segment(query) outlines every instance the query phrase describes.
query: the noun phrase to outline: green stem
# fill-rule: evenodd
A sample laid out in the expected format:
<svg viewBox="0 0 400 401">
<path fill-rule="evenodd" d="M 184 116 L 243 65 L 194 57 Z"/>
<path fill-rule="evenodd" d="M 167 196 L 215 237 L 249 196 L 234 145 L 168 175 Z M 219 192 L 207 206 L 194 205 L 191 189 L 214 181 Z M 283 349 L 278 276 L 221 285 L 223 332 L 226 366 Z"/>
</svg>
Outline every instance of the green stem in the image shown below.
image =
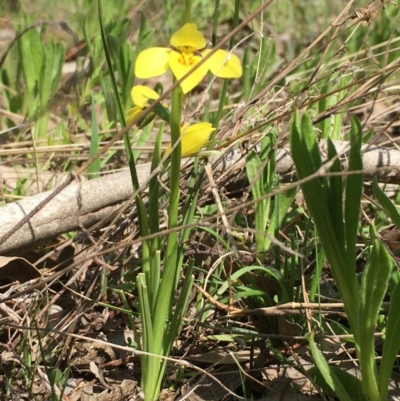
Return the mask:
<svg viewBox="0 0 400 401">
<path fill-rule="evenodd" d="M 214 16 L 213 21 L 212 40 L 212 46 L 214 46 L 216 45 L 217 31 L 218 21 L 220 13 L 220 0 L 215 0 Z"/>
<path fill-rule="evenodd" d="M 154 237 L 150 242 L 150 269 L 148 277 L 146 277 L 149 289 L 151 310 L 154 311 L 160 283 L 160 252 L 161 242 L 160 237 Z M 149 229 L 151 234 L 160 233 L 159 218 L 159 203 L 160 185 L 158 176 L 154 176 L 149 183 L 149 216 L 152 216 L 149 220 Z M 162 122 L 159 129 L 153 154 L 151 169 L 152 173 L 159 165 L 161 160 L 161 151 L 162 135 L 164 131 L 164 122 Z"/>
<path fill-rule="evenodd" d="M 181 267 L 178 256 L 179 254 L 178 235 L 175 231 L 168 234 L 165 255 L 164 271 L 162 277 L 155 307 L 153 318 L 154 355 L 166 355 L 170 348 L 170 344 L 166 343 L 168 329 L 168 325 L 167 321 L 171 315 L 174 300 L 174 296 L 171 296 L 176 290 Z M 176 88 L 172 94 L 172 106 L 170 123 L 171 131 L 171 142 L 172 148 L 170 170 L 170 188 L 168 218 L 168 227 L 173 228 L 177 227 L 178 223 L 179 199 L 180 191 L 179 185 L 180 181 L 181 148 L 180 135 L 180 117 L 181 113 L 180 92 L 180 88 Z M 161 380 L 165 369 L 165 363 L 157 362 L 161 364 L 158 371 L 158 384 Z M 159 385 L 154 390 L 153 398 L 149 397 L 148 399 L 158 399 Z"/>
<path fill-rule="evenodd" d="M 233 19 L 233 27 L 232 29 L 236 28 L 239 22 L 239 16 L 240 6 L 241 0 L 236 0 L 235 3 L 235 7 Z M 234 45 L 234 37 L 232 37 L 229 44 L 229 49 L 232 49 Z"/>
<path fill-rule="evenodd" d="M 191 12 L 192 4 L 191 0 L 186 0 L 185 3 L 185 9 L 184 20 L 184 24 L 186 23 L 190 23 L 191 19 Z"/>
</svg>

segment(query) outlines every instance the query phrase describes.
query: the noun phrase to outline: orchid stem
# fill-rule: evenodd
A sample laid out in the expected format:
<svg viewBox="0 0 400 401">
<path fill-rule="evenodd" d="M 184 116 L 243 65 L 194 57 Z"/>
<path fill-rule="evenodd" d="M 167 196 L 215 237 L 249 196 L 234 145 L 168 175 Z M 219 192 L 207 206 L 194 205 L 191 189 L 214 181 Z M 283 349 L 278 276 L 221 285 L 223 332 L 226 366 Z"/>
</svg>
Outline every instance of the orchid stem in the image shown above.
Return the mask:
<svg viewBox="0 0 400 401">
<path fill-rule="evenodd" d="M 184 24 L 192 22 L 191 21 L 191 10 L 192 4 L 191 0 L 186 0 L 185 3 L 185 9 L 184 20 Z"/>
</svg>

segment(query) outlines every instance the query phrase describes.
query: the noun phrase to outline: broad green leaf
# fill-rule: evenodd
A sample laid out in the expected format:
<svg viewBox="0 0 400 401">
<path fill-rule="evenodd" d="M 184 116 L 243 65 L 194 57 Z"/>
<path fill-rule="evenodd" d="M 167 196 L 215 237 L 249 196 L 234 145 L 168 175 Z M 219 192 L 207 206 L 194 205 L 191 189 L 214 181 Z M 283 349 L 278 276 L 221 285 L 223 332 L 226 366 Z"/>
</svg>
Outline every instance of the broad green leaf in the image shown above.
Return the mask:
<svg viewBox="0 0 400 401">
<path fill-rule="evenodd" d="M 381 241 L 375 238 L 373 241 L 373 247 L 370 257 L 363 273 L 360 291 L 359 329 L 359 350 L 360 366 L 363 379 L 363 383 L 364 393 L 369 395 L 372 400 L 379 398 L 374 346 L 374 336 L 376 324 L 382 301 L 388 286 L 388 282 L 392 267 L 390 256 Z M 374 229 L 372 227 L 371 232 L 371 236 L 375 237 Z"/>
<path fill-rule="evenodd" d="M 347 385 L 348 385 L 350 381 L 348 377 L 342 382 L 343 376 L 342 374 L 341 377 L 337 376 L 337 370 L 332 369 L 327 362 L 321 352 L 318 348 L 311 333 L 307 333 L 306 337 L 309 342 L 311 352 L 318 370 L 324 381 L 320 380 L 318 384 L 325 389 L 329 388 L 341 401 L 353 401 L 359 398 L 353 398 L 349 393 Z M 317 380 L 319 376 L 312 372 Z M 359 386 L 357 386 L 358 390 L 359 390 Z M 356 393 L 359 394 L 359 391 Z"/>
<path fill-rule="evenodd" d="M 387 396 L 389 382 L 395 361 L 400 348 L 400 314 L 398 309 L 400 304 L 400 281 L 397 282 L 390 294 L 390 305 L 387 319 L 386 334 L 384 342 L 383 353 L 379 371 L 379 389 L 382 399 L 386 400 Z M 399 276 L 399 274 L 396 270 L 396 275 Z"/>
<path fill-rule="evenodd" d="M 363 401 L 367 401 L 367 398 L 363 395 L 362 388 L 362 383 L 358 378 L 344 370 L 338 367 L 330 366 L 329 369 L 330 374 L 334 374 L 344 388 L 351 400 Z M 314 383 L 324 391 L 326 395 L 330 395 L 334 396 L 337 395 L 328 384 L 321 373 L 317 366 L 315 366 L 310 369 L 307 372 L 313 383 Z"/>
</svg>

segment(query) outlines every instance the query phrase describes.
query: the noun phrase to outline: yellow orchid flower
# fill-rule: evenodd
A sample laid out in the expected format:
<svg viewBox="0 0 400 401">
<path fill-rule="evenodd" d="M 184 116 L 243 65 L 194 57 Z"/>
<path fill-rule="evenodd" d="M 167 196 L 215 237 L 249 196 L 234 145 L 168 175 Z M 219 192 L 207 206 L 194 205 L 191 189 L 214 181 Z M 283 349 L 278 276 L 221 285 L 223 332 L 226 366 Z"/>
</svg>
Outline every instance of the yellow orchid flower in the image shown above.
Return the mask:
<svg viewBox="0 0 400 401">
<path fill-rule="evenodd" d="M 192 155 L 196 153 L 205 145 L 209 138 L 212 132 L 215 130 L 210 123 L 202 122 L 190 126 L 186 122 L 181 128 L 181 153 L 182 157 L 186 157 Z M 163 157 L 165 157 L 171 153 L 171 144 L 169 144 L 165 150 Z"/>
<path fill-rule="evenodd" d="M 151 89 L 145 86 L 137 85 L 132 88 L 131 93 L 131 98 L 135 106 L 127 112 L 128 116 L 127 121 L 128 124 L 134 120 L 144 109 L 150 106 L 151 102 L 158 99 L 159 97 L 158 93 Z M 156 114 L 152 112 L 145 118 L 144 122 L 140 121 L 137 123 L 142 127 L 150 123 L 154 118 Z M 167 106 L 164 102 L 162 107 L 166 108 Z M 156 110 L 163 112 L 160 108 Z"/>
<path fill-rule="evenodd" d="M 147 49 L 139 53 L 138 57 L 135 64 L 135 75 L 139 78 L 145 79 L 162 75 L 169 67 L 172 71 L 176 79 L 180 79 L 194 66 L 201 61 L 202 57 L 208 54 L 212 50 L 206 49 L 207 43 L 202 33 L 197 29 L 197 25 L 192 23 L 187 23 L 171 36 L 170 42 L 172 48 L 155 47 Z M 200 83 L 209 70 L 218 77 L 225 78 L 239 78 L 242 74 L 242 67 L 238 57 L 231 53 L 219 49 L 204 63 L 200 66 L 188 77 L 181 83 L 182 91 L 186 94 Z"/>
</svg>

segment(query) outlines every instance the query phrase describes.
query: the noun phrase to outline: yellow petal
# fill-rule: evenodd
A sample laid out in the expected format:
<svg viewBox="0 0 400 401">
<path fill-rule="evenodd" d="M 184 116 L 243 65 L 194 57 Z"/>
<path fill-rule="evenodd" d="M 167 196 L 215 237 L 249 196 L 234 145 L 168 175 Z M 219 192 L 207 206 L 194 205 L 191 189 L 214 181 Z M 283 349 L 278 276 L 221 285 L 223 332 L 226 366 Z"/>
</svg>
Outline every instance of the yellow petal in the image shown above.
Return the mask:
<svg viewBox="0 0 400 401">
<path fill-rule="evenodd" d="M 207 142 L 212 132 L 215 130 L 210 123 L 203 122 L 201 123 L 195 124 L 187 128 L 187 123 L 181 129 L 181 133 L 182 137 L 181 142 L 181 153 L 182 157 L 193 155 L 199 151 Z M 169 144 L 164 153 L 164 157 L 170 154 L 171 150 L 171 144 Z"/>
<path fill-rule="evenodd" d="M 169 55 L 169 65 L 176 79 L 180 79 L 198 63 L 201 59 L 201 57 L 193 54 L 182 53 L 175 51 L 171 51 Z M 208 63 L 203 63 L 200 67 L 195 70 L 189 77 L 184 80 L 181 84 L 182 91 L 186 94 L 201 82 L 201 81 L 208 72 Z"/>
<path fill-rule="evenodd" d="M 212 132 L 216 129 L 209 123 L 204 122 L 202 123 L 195 124 L 186 129 L 182 134 L 182 156 L 192 155 L 196 153 L 205 145 L 209 138 Z"/>
<path fill-rule="evenodd" d="M 137 85 L 132 88 L 131 93 L 131 97 L 134 104 L 134 105 L 139 106 L 142 108 L 148 107 L 150 104 L 149 100 L 156 100 L 160 97 L 159 96 L 155 91 L 145 86 L 141 85 Z"/>
<path fill-rule="evenodd" d="M 167 48 L 158 47 L 154 47 L 145 50 L 139 53 L 135 63 L 135 76 L 139 78 L 144 79 L 154 77 L 161 75 L 167 71 L 168 65 L 168 55 L 171 50 Z"/>
<path fill-rule="evenodd" d="M 242 76 L 242 66 L 239 59 L 236 55 L 220 49 L 218 49 L 211 57 L 208 62 L 208 65 L 212 73 L 218 77 L 223 78 L 238 78 Z M 204 55 L 208 54 L 211 50 L 207 49 L 201 52 Z"/>
<path fill-rule="evenodd" d="M 191 47 L 195 50 L 199 50 L 206 47 L 207 43 L 202 33 L 197 29 L 197 25 L 192 23 L 187 23 L 181 28 L 173 34 L 170 40 L 170 44 L 176 48 L 183 47 Z"/>
<path fill-rule="evenodd" d="M 132 109 L 128 110 L 127 114 L 128 114 L 127 122 L 128 124 L 131 122 L 142 112 L 143 108 L 138 106 L 134 106 Z"/>
</svg>

